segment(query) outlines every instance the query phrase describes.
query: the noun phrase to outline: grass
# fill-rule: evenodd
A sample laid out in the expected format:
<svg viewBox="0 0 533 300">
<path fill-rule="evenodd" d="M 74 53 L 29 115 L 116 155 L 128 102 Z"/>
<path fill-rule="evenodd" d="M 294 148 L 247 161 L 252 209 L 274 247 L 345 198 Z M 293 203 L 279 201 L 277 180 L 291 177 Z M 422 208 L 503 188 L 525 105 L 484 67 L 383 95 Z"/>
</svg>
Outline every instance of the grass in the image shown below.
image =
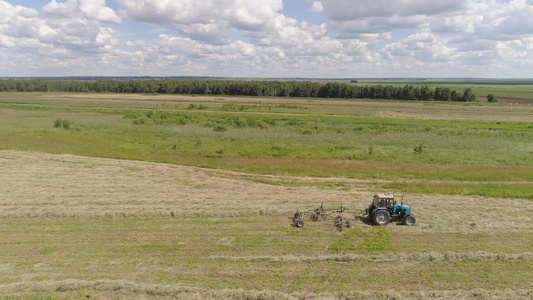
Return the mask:
<svg viewBox="0 0 533 300">
<path fill-rule="evenodd" d="M 347 231 L 342 237 L 334 242 L 329 248 L 335 253 L 353 253 L 368 254 L 385 253 L 394 250 L 392 244 L 390 243 L 391 233 L 384 228 L 378 227 L 376 229 L 364 232 L 357 229 Z"/>
<path fill-rule="evenodd" d="M 392 183 L 379 183 L 372 185 L 376 190 L 394 190 L 400 192 L 404 192 L 424 194 L 458 195 L 471 196 L 479 196 L 497 198 L 512 198 L 533 200 L 533 196 L 531 193 L 531 182 L 513 183 L 495 183 L 487 182 L 483 183 L 475 182 L 396 182 Z"/>
<path fill-rule="evenodd" d="M 279 99 L 169 96 L 165 95 L 115 95 L 20 93 L 0 93 L 0 149 L 28 150 L 197 166 L 213 169 L 204 173 L 218 175 L 202 181 L 185 172 L 172 178 L 177 169 L 164 169 L 169 178 L 157 177 L 158 170 L 142 165 L 136 173 L 117 163 L 104 170 L 115 177 L 97 187 L 115 192 L 101 197 L 99 191 L 83 188 L 72 192 L 35 185 L 37 198 L 17 200 L 11 190 L 20 186 L 4 188 L 8 197 L 1 200 L 5 210 L 14 214 L 1 220 L 0 295 L 16 299 L 107 299 L 149 297 L 280 299 L 315 297 L 379 299 L 384 298 L 530 298 L 533 266 L 529 209 L 532 198 L 533 164 L 532 107 L 485 104 L 356 101 L 313 99 Z M 353 195 L 380 191 L 410 195 L 407 199 L 417 218 L 417 225 L 377 227 L 355 220 L 352 228 L 338 231 L 328 222 L 306 222 L 302 229 L 292 228 L 286 216 L 279 217 L 288 207 L 305 209 L 318 205 L 316 195 L 331 195 L 334 200 L 345 199 L 343 204 L 364 208 Z M 87 162 L 75 169 L 63 167 L 58 173 L 45 173 L 47 164 L 35 166 L 41 176 L 73 177 L 101 167 Z M 261 192 L 271 188 L 274 195 L 251 195 L 236 199 L 232 193 L 245 193 L 250 183 L 261 183 Z M 216 196 L 203 195 L 215 188 L 214 182 L 227 180 L 233 184 Z M 164 181 L 184 193 L 149 190 Z M 130 181 L 122 176 L 144 177 L 143 186 L 126 186 Z M 483 89 L 499 97 L 504 88 L 487 86 Z M 12 173 L 21 178 L 21 186 L 36 179 Z M 376 286 L 388 287 L 377 293 Z M 53 183 L 41 177 L 42 184 Z"/>
<path fill-rule="evenodd" d="M 386 179 L 391 180 L 431 180 L 456 181 L 443 183 L 411 183 L 375 184 L 370 188 L 388 188 L 419 193 L 435 193 L 531 199 L 531 192 L 526 183 L 533 180 L 533 134 L 531 122 L 491 121 L 474 117 L 480 113 L 478 106 L 452 104 L 425 105 L 418 103 L 333 101 L 329 107 L 321 100 L 320 104 L 298 102 L 269 104 L 267 99 L 258 99 L 259 104 L 248 104 L 216 98 L 203 98 L 199 104 L 182 104 L 182 98 L 171 98 L 158 103 L 146 96 L 131 99 L 124 95 L 77 98 L 78 94 L 61 94 L 54 97 L 45 93 L 5 93 L 0 95 L 0 148 L 38 151 L 183 164 L 266 174 Z M 370 117 L 356 113 L 360 108 L 369 109 L 368 104 L 381 107 L 377 110 L 410 111 L 416 107 L 417 113 L 439 111 L 451 117 L 456 113 L 466 113 L 469 117 L 463 120 L 391 118 Z M 527 119 L 532 109 L 525 107 L 513 117 L 520 119 L 520 113 Z M 148 106 L 161 105 L 170 100 L 162 110 L 145 110 Z M 484 105 L 480 109 L 488 108 L 505 113 L 507 108 Z M 329 115 L 334 107 L 346 113 L 342 115 Z M 275 112 L 276 109 L 290 110 L 297 113 Z M 171 101 L 179 101 L 179 107 L 173 106 Z"/>
<path fill-rule="evenodd" d="M 7 273 L 0 274 L 2 283 L 14 283 L 21 274 L 31 273 L 40 280 L 62 281 L 71 278 L 90 281 L 96 278 L 114 278 L 134 282 L 174 284 L 212 289 L 234 288 L 271 290 L 289 293 L 294 291 L 321 292 L 359 291 L 372 290 L 365 281 L 370 280 L 376 284 L 389 283 L 390 289 L 407 290 L 457 289 L 457 282 L 462 282 L 462 288 L 500 289 L 527 289 L 531 280 L 531 261 L 502 255 L 500 259 L 492 260 L 490 253 L 511 248 L 526 250 L 525 240 L 506 235 L 484 235 L 479 238 L 474 234 L 466 234 L 459 238 L 455 235 L 421 235 L 394 228 L 368 227 L 364 225 L 338 232 L 324 223 L 311 223 L 300 230 L 289 228 L 287 219 L 264 218 L 201 219 L 139 218 L 98 219 L 54 218 L 11 219 L 3 230 L 5 239 L 0 265 L 16 266 Z M 473 250 L 463 256 L 446 249 L 464 249 L 464 242 L 473 239 L 480 245 L 495 242 L 506 246 L 483 253 Z M 411 244 L 414 240 L 432 255 L 409 256 L 413 250 Z M 36 246 L 58 249 L 53 252 L 33 252 Z M 336 256 L 337 263 L 328 263 L 321 258 L 334 257 L 338 254 L 349 256 Z M 280 260 L 274 259 L 278 254 L 296 254 Z M 395 269 L 391 270 L 391 254 L 399 259 L 393 259 Z M 316 245 L 331 245 L 325 248 Z"/>
<path fill-rule="evenodd" d="M 236 135 L 232 137 L 220 137 L 206 130 L 204 135 L 189 133 L 180 133 L 180 140 L 175 140 L 172 131 L 156 128 L 111 129 L 100 126 L 93 133 L 69 131 L 62 128 L 33 132 L 6 132 L 0 138 L 2 148 L 7 149 L 6 145 L 16 145 L 15 149 L 45 151 L 53 153 L 71 153 L 80 155 L 165 162 L 267 174 L 329 177 L 370 178 L 377 180 L 399 180 L 394 183 L 381 183 L 377 181 L 370 189 L 391 189 L 414 193 L 474 195 L 494 197 L 531 199 L 531 189 L 528 182 L 532 181 L 533 167 L 529 165 L 532 159 L 525 151 L 511 153 L 502 160 L 502 156 L 506 155 L 504 148 L 496 152 L 488 139 L 479 149 L 460 150 L 446 149 L 451 143 L 442 143 L 439 150 L 433 145 L 421 154 L 416 154 L 409 145 L 404 145 L 402 154 L 396 147 L 374 145 L 374 154 L 368 155 L 364 146 L 354 145 L 331 146 L 336 144 L 313 139 L 296 143 L 296 136 L 293 144 L 285 144 L 279 140 L 275 142 L 250 142 L 250 139 L 268 139 L 268 136 L 258 137 L 251 135 L 248 140 L 242 140 Z M 437 180 L 446 182 L 408 182 L 404 180 Z M 516 143 L 516 149 L 524 146 L 520 143 Z M 338 159 L 329 158 L 332 152 Z M 493 162 L 485 165 L 483 160 Z M 464 144 L 459 138 L 457 143 Z M 342 155 L 343 151 L 351 154 Z M 404 142 L 399 138 L 398 143 Z"/>
</svg>

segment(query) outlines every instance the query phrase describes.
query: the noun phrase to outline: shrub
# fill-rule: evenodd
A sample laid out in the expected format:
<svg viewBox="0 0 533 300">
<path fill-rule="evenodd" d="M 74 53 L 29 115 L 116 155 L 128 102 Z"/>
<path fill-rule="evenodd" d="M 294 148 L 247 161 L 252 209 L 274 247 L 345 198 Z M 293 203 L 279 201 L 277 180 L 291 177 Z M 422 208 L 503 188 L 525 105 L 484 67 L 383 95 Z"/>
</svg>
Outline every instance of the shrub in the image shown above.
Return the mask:
<svg viewBox="0 0 533 300">
<path fill-rule="evenodd" d="M 67 130 L 71 128 L 71 123 L 70 121 L 59 118 L 55 120 L 54 125 L 55 128 L 59 128 L 62 127 Z"/>
<path fill-rule="evenodd" d="M 422 154 L 423 152 L 424 147 L 423 146 L 421 143 L 420 145 L 419 145 L 414 148 L 414 152 L 418 154 Z"/>
<path fill-rule="evenodd" d="M 66 120 L 63 120 L 63 121 L 62 125 L 64 129 L 70 129 L 71 125 L 70 121 Z"/>
<path fill-rule="evenodd" d="M 496 97 L 492 94 L 488 94 L 487 98 L 488 102 L 493 103 L 497 103 L 498 101 L 497 97 Z"/>
<path fill-rule="evenodd" d="M 191 105 L 190 103 L 186 109 L 191 110 L 204 110 L 208 108 L 207 106 L 203 105 L 199 104 L 201 105 L 193 104 L 191 102 Z"/>
</svg>

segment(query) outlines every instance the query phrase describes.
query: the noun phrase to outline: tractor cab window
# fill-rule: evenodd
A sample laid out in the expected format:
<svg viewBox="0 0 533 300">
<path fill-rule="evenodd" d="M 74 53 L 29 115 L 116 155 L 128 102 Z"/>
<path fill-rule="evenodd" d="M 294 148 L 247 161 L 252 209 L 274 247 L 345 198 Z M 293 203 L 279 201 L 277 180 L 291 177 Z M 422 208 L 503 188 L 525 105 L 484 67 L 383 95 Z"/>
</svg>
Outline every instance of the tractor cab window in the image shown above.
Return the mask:
<svg viewBox="0 0 533 300">
<path fill-rule="evenodd" d="M 374 205 L 377 207 L 383 207 L 392 208 L 395 204 L 395 202 L 393 198 L 382 198 L 376 197 L 374 200 Z"/>
<path fill-rule="evenodd" d="M 383 198 L 377 198 L 375 202 L 377 203 L 375 205 L 378 207 L 387 207 L 387 199 Z"/>
</svg>

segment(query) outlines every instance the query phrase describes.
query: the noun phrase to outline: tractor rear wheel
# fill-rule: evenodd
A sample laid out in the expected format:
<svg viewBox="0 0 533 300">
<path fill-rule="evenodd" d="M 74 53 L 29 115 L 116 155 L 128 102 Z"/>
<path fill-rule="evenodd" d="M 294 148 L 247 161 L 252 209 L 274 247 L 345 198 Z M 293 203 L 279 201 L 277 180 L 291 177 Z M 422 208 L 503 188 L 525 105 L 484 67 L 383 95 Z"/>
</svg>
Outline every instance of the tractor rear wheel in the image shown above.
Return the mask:
<svg viewBox="0 0 533 300">
<path fill-rule="evenodd" d="M 382 225 L 386 225 L 390 222 L 391 216 L 390 218 L 390 213 L 386 210 L 379 210 L 374 213 L 374 217 L 373 220 L 375 225 L 384 226 Z"/>
<path fill-rule="evenodd" d="M 405 225 L 410 226 L 414 225 L 416 222 L 416 220 L 414 216 L 410 214 L 407 214 L 403 219 L 402 223 Z"/>
</svg>

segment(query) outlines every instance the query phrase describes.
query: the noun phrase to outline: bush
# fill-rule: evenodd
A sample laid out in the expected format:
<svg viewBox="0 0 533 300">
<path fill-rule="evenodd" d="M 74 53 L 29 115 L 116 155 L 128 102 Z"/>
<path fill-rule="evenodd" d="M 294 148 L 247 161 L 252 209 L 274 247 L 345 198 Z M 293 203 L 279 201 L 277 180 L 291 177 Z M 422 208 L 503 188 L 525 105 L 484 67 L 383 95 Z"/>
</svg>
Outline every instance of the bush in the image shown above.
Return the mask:
<svg viewBox="0 0 533 300">
<path fill-rule="evenodd" d="M 208 109 L 208 107 L 204 105 L 200 105 L 194 104 L 190 103 L 186 109 L 191 110 L 203 110 Z"/>
<path fill-rule="evenodd" d="M 423 146 L 421 143 L 420 145 L 419 145 L 414 148 L 414 152 L 418 154 L 422 154 L 423 152 L 424 147 Z"/>
<path fill-rule="evenodd" d="M 70 129 L 71 125 L 70 121 L 66 120 L 63 120 L 63 121 L 62 125 L 64 129 Z"/>
<path fill-rule="evenodd" d="M 63 127 L 63 128 L 68 130 L 69 129 L 71 128 L 71 122 L 67 120 L 64 120 L 60 118 L 58 118 L 54 123 L 54 127 L 57 128 Z"/>
<path fill-rule="evenodd" d="M 493 103 L 497 103 L 498 101 L 498 99 L 492 94 L 488 94 L 487 98 L 488 102 Z"/>
</svg>

